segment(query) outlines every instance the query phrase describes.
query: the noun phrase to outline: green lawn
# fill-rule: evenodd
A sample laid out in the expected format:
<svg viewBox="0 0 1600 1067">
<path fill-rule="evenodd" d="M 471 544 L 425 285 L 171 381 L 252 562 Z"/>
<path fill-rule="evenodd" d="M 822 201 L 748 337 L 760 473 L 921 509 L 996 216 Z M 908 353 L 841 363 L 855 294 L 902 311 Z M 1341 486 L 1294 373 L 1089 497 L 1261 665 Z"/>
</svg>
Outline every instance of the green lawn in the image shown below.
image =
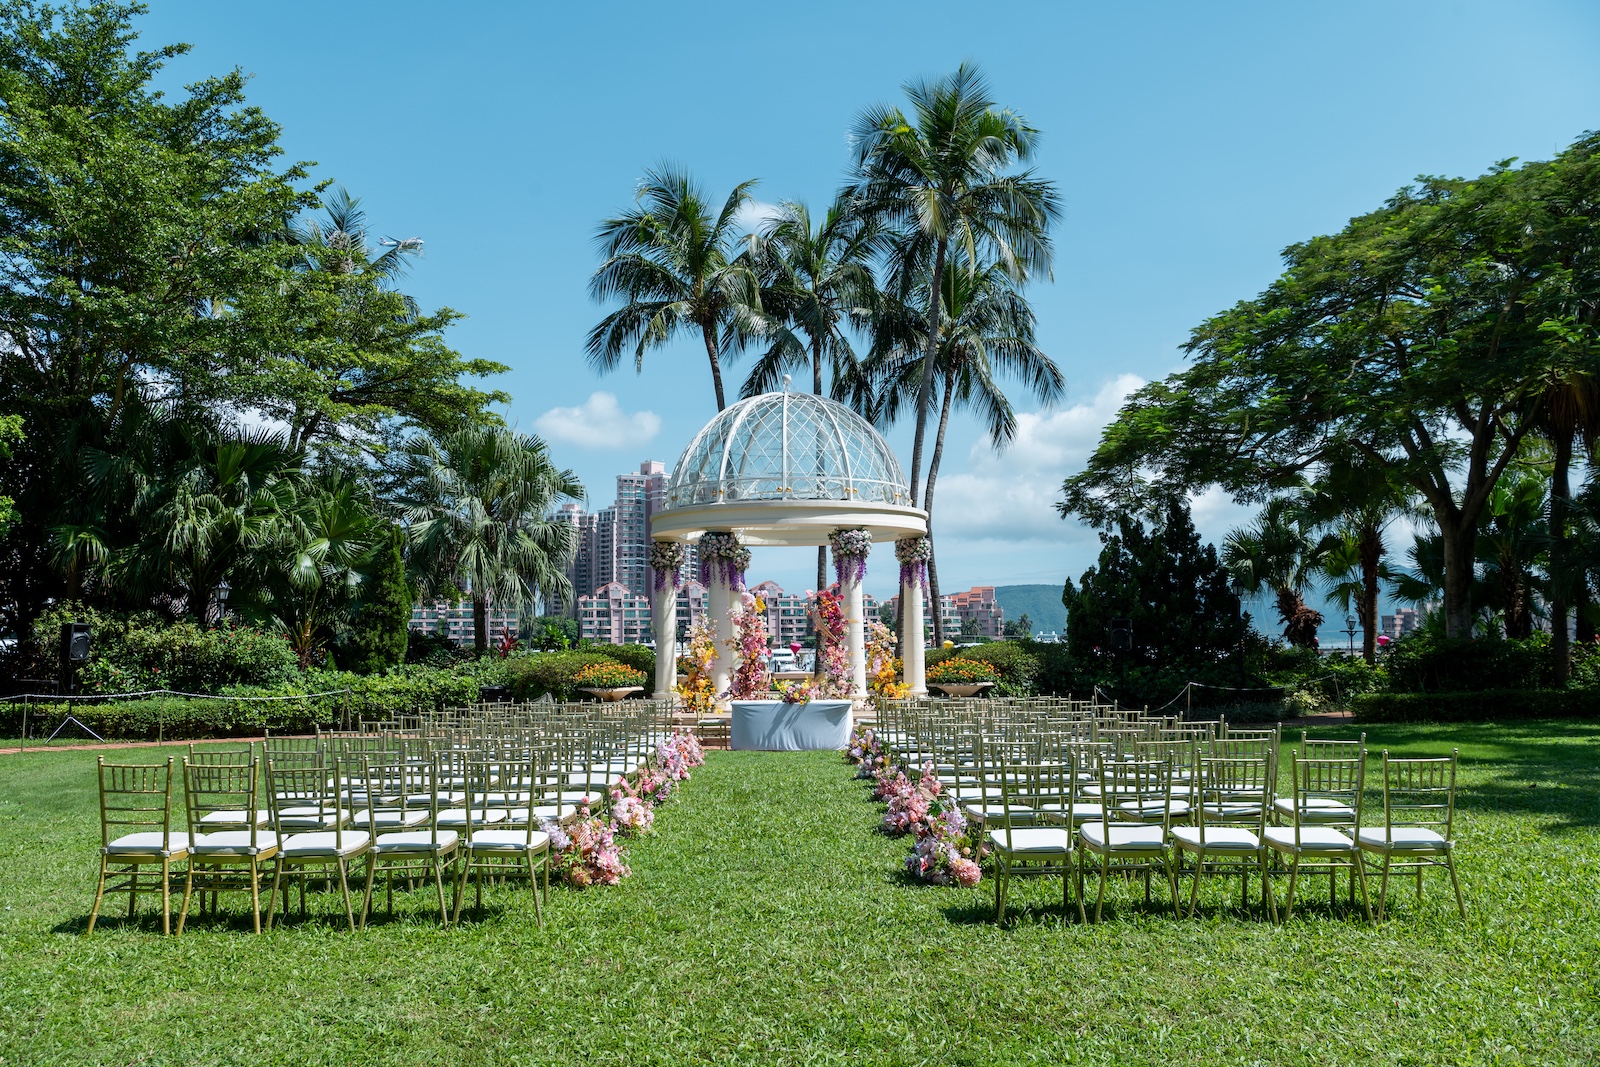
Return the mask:
<svg viewBox="0 0 1600 1067">
<path fill-rule="evenodd" d="M 254 938 L 236 905 L 231 926 L 205 919 L 176 941 L 115 917 L 83 940 L 97 847 L 92 754 L 56 752 L 0 757 L 0 1064 L 410 1063 L 1268 1063 L 1272 1064 L 1593 1063 L 1600 1059 L 1600 725 L 1526 723 L 1509 726 L 1371 728 L 1369 743 L 1415 754 L 1461 746 L 1464 764 L 1459 833 L 1469 920 L 1460 922 L 1442 876 L 1419 908 L 1403 888 L 1384 927 L 1315 905 L 1281 929 L 1228 909 L 1238 884 L 1214 883 L 1203 918 L 1187 922 L 1144 910 L 1132 886 L 1118 886 L 1108 922 L 1086 928 L 1063 919 L 1059 881 L 1014 883 L 1017 921 L 994 927 L 990 881 L 971 891 L 908 885 L 898 874 L 907 845 L 874 831 L 880 810 L 835 754 L 713 754 L 632 854 L 633 878 L 616 890 L 553 891 L 547 928 L 538 930 L 526 891 L 500 888 L 485 913 L 445 931 L 428 918 L 426 895 L 408 896 L 399 918 L 352 935 L 334 923 L 336 895 L 319 899 L 315 918 Z"/>
</svg>

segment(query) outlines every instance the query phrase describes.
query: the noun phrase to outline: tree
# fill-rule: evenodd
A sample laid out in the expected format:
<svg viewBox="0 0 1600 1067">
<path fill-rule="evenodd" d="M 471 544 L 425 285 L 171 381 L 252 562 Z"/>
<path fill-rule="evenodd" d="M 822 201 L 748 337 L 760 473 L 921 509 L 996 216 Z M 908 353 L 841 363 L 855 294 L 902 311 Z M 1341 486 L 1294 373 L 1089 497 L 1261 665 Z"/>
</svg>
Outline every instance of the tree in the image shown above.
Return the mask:
<svg viewBox="0 0 1600 1067">
<path fill-rule="evenodd" d="M 1414 513 L 1407 488 L 1395 480 L 1387 467 L 1336 456 L 1302 497 L 1302 506 L 1321 529 L 1327 530 L 1315 553 L 1316 568 L 1330 583 L 1329 594 L 1348 614 L 1353 608 L 1363 632 L 1363 654 L 1368 663 L 1375 663 L 1379 620 L 1378 605 L 1381 582 L 1392 582 L 1398 575 L 1386 562 L 1385 530 L 1395 517 Z"/>
<path fill-rule="evenodd" d="M 344 658 L 350 669 L 360 673 L 373 673 L 405 663 L 409 635 L 408 630 L 415 601 L 412 587 L 408 581 L 403 551 L 405 536 L 404 530 L 396 524 L 386 531 L 373 556 L 350 637 L 344 648 Z"/>
<path fill-rule="evenodd" d="M 597 301 L 623 300 L 624 306 L 608 314 L 590 332 L 587 342 L 588 363 L 600 372 L 613 371 L 631 348 L 637 370 L 642 370 L 645 351 L 666 345 L 682 333 L 699 333 L 709 362 L 718 411 L 726 408 L 721 359 L 751 310 L 760 310 L 759 282 L 753 269 L 735 253 L 737 214 L 748 199 L 753 180 L 737 185 L 714 215 L 704 190 L 685 173 L 669 164 L 648 170 L 636 196 L 637 207 L 601 224 L 597 236 L 604 260 L 590 280 L 590 294 Z"/>
<path fill-rule="evenodd" d="M 974 410 L 982 421 L 992 448 L 1003 451 L 1015 437 L 1017 426 L 1014 410 L 999 381 L 1004 378 L 1018 379 L 1041 405 L 1048 408 L 1065 394 L 1065 378 L 1057 366 L 1035 343 L 1035 315 L 1017 283 L 1000 264 L 971 270 L 958 257 L 944 273 L 941 291 L 940 337 L 935 364 L 935 381 L 942 397 L 922 505 L 928 515 L 931 540 L 935 493 L 951 412 L 956 407 Z M 929 318 L 922 308 L 899 301 L 882 300 L 875 325 L 874 349 L 862 372 L 876 383 L 877 406 L 873 411 L 876 421 L 890 425 L 920 392 L 926 365 L 923 329 Z M 936 557 L 928 561 L 930 603 L 940 601 Z M 936 613 L 934 624 L 935 645 L 944 641 L 943 621 Z"/>
<path fill-rule="evenodd" d="M 496 361 L 465 359 L 444 342 L 444 331 L 462 316 L 446 307 L 427 315 L 394 286 L 421 251 L 421 238 L 384 239 L 385 252 L 375 252 L 360 200 L 337 188 L 326 199 L 324 216 L 290 228 L 287 237 L 295 258 L 281 286 L 257 293 L 245 303 L 245 313 L 273 326 L 275 349 L 256 374 L 256 407 L 288 425 L 289 446 L 297 451 L 313 446 L 373 451 L 382 447 L 381 425 L 390 419 L 426 431 L 438 431 L 483 418 L 486 404 L 510 400 L 503 391 L 486 392 L 464 384 L 464 379 L 502 373 L 510 368 Z"/>
<path fill-rule="evenodd" d="M 1300 647 L 1314 647 L 1323 615 L 1305 604 L 1303 596 L 1310 584 L 1309 577 L 1316 565 L 1317 542 L 1312 535 L 1313 521 L 1300 500 L 1289 497 L 1272 498 L 1249 526 L 1233 530 L 1225 540 L 1221 559 L 1247 592 L 1255 594 L 1267 589 L 1273 593 L 1286 641 Z"/>
<path fill-rule="evenodd" d="M 1065 482 L 1061 510 L 1103 522 L 1120 507 L 1158 508 L 1157 500 L 1218 484 L 1245 501 L 1269 495 L 1340 456 L 1354 455 L 1385 470 L 1427 502 L 1440 532 L 1444 566 L 1444 617 L 1448 635 L 1465 637 L 1472 629 L 1471 589 L 1480 521 L 1496 484 L 1534 427 L 1522 413 L 1555 357 L 1552 332 L 1592 332 L 1600 302 L 1600 263 L 1593 254 L 1592 219 L 1600 190 L 1600 136 L 1589 135 L 1549 163 L 1498 166 L 1477 180 L 1422 178 L 1379 210 L 1354 219 L 1340 233 L 1289 247 L 1286 272 L 1262 294 L 1202 324 L 1185 347 L 1193 366 L 1139 391 L 1126 403 L 1083 472 Z"/>
<path fill-rule="evenodd" d="M 134 52 L 136 4 L 102 3 L 56 8 L 14 1 L 0 8 L 0 308 L 0 412 L 22 416 L 30 432 L 0 476 L 0 492 L 15 499 L 20 515 L 0 555 L 0 608 L 18 636 L 32 633 L 31 621 L 49 599 L 63 595 L 68 577 L 51 565 L 59 526 L 83 526 L 84 445 L 103 445 L 142 398 L 210 408 L 239 400 L 274 332 L 239 309 L 281 282 L 291 253 L 280 240 L 283 222 L 314 201 L 295 187 L 306 175 L 303 166 L 279 167 L 278 127 L 244 100 L 245 76 L 238 70 L 159 92 L 152 86 L 167 61 L 189 50 L 181 44 Z"/>
<path fill-rule="evenodd" d="M 1532 635 L 1535 594 L 1540 584 L 1533 573 L 1549 543 L 1544 521 L 1548 514 L 1548 483 L 1542 470 L 1515 469 L 1497 483 L 1486 508 L 1478 549 L 1482 574 L 1493 590 L 1493 605 L 1501 614 L 1505 637 L 1517 639 Z"/>
<path fill-rule="evenodd" d="M 1004 622 L 1003 630 L 1005 637 L 1024 638 L 1032 637 L 1033 632 L 1032 620 L 1025 611 L 1018 619 Z"/>
<path fill-rule="evenodd" d="M 1564 687 L 1570 674 L 1571 660 L 1568 621 L 1570 605 L 1587 601 L 1585 583 L 1572 584 L 1566 558 L 1568 551 L 1566 525 L 1573 506 L 1570 475 L 1574 444 L 1580 441 L 1586 453 L 1592 456 L 1600 433 L 1600 377 L 1562 361 L 1549 371 L 1536 395 L 1532 417 L 1538 432 L 1550 442 L 1553 454 L 1549 504 L 1550 612 L 1555 683 Z M 1592 344 L 1592 322 L 1588 330 L 1556 329 L 1552 332 L 1563 346 L 1571 345 L 1581 352 Z"/>
<path fill-rule="evenodd" d="M 855 380 L 857 359 L 848 330 L 868 327 L 878 298 L 870 263 L 881 242 L 879 228 L 851 212 L 847 200 L 836 201 L 814 228 L 805 203 L 785 202 L 777 216 L 750 237 L 745 259 L 759 279 L 761 309 L 748 313 L 750 340 L 767 345 L 746 379 L 740 394 L 746 398 L 776 389 L 785 371 L 809 369 L 815 395 L 823 395 L 825 365 L 835 399 L 843 399 L 842 390 Z M 817 548 L 817 588 L 826 588 L 826 547 Z"/>
<path fill-rule="evenodd" d="M 1184 501 L 1170 501 L 1162 518 L 1148 527 L 1134 515 L 1119 517 L 1115 531 L 1101 531 L 1102 549 L 1096 565 L 1084 572 L 1076 586 L 1069 578 L 1062 595 L 1068 614 L 1066 642 L 1069 654 L 1080 663 L 1096 666 L 1107 680 L 1115 678 L 1132 687 L 1139 676 L 1167 669 L 1214 677 L 1239 645 L 1245 634 L 1239 599 L 1229 588 L 1230 576 L 1212 545 L 1202 545 Z M 1110 641 L 1111 621 L 1126 618 L 1132 623 L 1132 650 L 1113 650 Z"/>
<path fill-rule="evenodd" d="M 1054 185 L 1026 170 L 1010 174 L 1011 168 L 1032 158 L 1038 134 L 1018 113 L 997 108 L 979 68 L 964 63 L 951 75 L 904 86 L 913 110 L 909 118 L 897 107 L 880 105 L 867 109 L 858 117 L 852 134 L 856 151 L 854 176 L 846 191 L 860 216 L 899 231 L 891 268 L 903 295 L 918 277 L 925 282 L 924 362 L 916 400 L 910 492 L 913 501 L 920 496 L 924 442 L 937 366 L 942 286 L 953 249 L 968 263 L 997 262 L 1018 282 L 1033 274 L 1049 275 L 1052 253 L 1050 226 L 1061 213 Z"/>
<path fill-rule="evenodd" d="M 473 604 L 475 649 L 480 656 L 488 651 L 487 609 L 490 603 L 522 613 L 531 611 L 538 598 L 570 600 L 573 594 L 564 568 L 575 548 L 576 527 L 551 518 L 552 510 L 564 501 L 582 499 L 585 490 L 572 471 L 555 468 L 541 439 L 505 428 L 469 426 L 435 438 L 419 436 L 410 441 L 398 461 L 405 490 L 400 506 L 426 596 L 444 596 L 464 587 Z"/>
</svg>

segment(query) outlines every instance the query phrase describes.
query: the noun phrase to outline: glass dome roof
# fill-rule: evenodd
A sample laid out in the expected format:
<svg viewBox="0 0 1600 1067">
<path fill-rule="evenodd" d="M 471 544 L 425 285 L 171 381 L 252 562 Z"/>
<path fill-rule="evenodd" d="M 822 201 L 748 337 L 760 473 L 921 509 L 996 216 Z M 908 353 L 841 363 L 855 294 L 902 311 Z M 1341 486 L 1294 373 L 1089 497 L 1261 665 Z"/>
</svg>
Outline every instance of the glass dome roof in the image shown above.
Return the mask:
<svg viewBox="0 0 1600 1067">
<path fill-rule="evenodd" d="M 845 501 L 903 506 L 911 505 L 902 470 L 887 442 L 866 420 L 838 402 L 812 394 L 783 391 L 763 394 L 740 401 L 721 412 L 700 431 L 685 450 L 672 473 L 665 500 L 665 509 L 738 501 Z"/>
</svg>

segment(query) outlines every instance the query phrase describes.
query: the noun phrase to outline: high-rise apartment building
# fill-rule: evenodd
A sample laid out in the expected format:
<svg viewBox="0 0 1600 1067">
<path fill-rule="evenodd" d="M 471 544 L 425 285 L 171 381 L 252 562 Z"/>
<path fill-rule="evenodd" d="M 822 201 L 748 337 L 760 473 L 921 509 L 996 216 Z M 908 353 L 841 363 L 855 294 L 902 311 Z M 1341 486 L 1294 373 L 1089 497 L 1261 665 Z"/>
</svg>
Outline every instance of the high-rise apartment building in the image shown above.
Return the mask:
<svg viewBox="0 0 1600 1067">
<path fill-rule="evenodd" d="M 618 581 L 632 594 L 650 597 L 653 577 L 649 564 L 651 518 L 664 506 L 668 477 L 664 463 L 646 460 L 636 472 L 619 475 L 616 480 L 616 496 L 612 505 L 593 513 L 584 511 L 579 504 L 567 504 L 557 514 L 555 518 L 572 523 L 578 530 L 577 549 L 566 571 L 574 590 L 574 603 L 553 602 L 549 608 L 550 613 L 578 617 L 577 598 L 597 593 L 602 586 Z M 684 578 L 693 577 L 697 567 L 697 551 L 689 544 Z"/>
<path fill-rule="evenodd" d="M 414 605 L 409 630 L 423 634 L 443 636 L 457 645 L 471 645 L 475 636 L 472 604 L 470 599 L 454 603 L 447 601 L 423 601 Z M 518 619 L 515 613 L 498 610 L 491 605 L 486 614 L 490 646 L 498 645 L 507 635 L 517 638 L 519 630 Z"/>
<path fill-rule="evenodd" d="M 947 639 L 958 639 L 965 623 L 970 620 L 976 627 L 979 636 L 997 639 L 1004 636 L 1004 613 L 997 601 L 994 587 L 975 587 L 970 590 L 941 596 L 941 612 Z M 933 631 L 932 618 L 925 591 L 923 601 L 925 635 L 931 637 Z M 889 610 L 897 616 L 899 609 L 898 593 L 888 601 Z"/>
</svg>

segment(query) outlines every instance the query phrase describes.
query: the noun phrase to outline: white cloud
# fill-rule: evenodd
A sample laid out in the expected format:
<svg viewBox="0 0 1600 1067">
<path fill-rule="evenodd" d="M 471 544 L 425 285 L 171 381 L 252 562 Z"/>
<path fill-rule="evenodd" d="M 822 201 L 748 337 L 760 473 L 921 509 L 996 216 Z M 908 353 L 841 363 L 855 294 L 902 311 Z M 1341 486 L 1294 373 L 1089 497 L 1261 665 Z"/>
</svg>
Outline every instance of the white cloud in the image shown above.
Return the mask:
<svg viewBox="0 0 1600 1067">
<path fill-rule="evenodd" d="M 765 224 L 777 218 L 781 211 L 781 205 L 752 199 L 746 201 L 736 212 L 734 218 L 734 231 L 756 232 Z"/>
<path fill-rule="evenodd" d="M 1005 542 L 1034 541 L 1061 542 L 1068 525 L 1055 509 L 1063 479 L 1083 466 L 1099 439 L 1102 429 L 1112 420 L 1126 397 L 1144 384 L 1143 379 L 1127 373 L 1105 384 L 1092 400 L 1051 413 L 1019 413 L 1016 438 L 1006 451 L 998 454 L 985 439 L 973 444 L 968 457 L 968 471 L 942 476 L 936 488 L 936 532 L 961 538 L 992 539 Z"/>
<path fill-rule="evenodd" d="M 642 410 L 630 414 L 622 410 L 614 393 L 595 391 L 578 407 L 555 407 L 535 419 L 535 427 L 544 438 L 593 449 L 619 449 L 632 448 L 649 443 L 661 430 L 661 418 L 652 411 Z"/>
</svg>

